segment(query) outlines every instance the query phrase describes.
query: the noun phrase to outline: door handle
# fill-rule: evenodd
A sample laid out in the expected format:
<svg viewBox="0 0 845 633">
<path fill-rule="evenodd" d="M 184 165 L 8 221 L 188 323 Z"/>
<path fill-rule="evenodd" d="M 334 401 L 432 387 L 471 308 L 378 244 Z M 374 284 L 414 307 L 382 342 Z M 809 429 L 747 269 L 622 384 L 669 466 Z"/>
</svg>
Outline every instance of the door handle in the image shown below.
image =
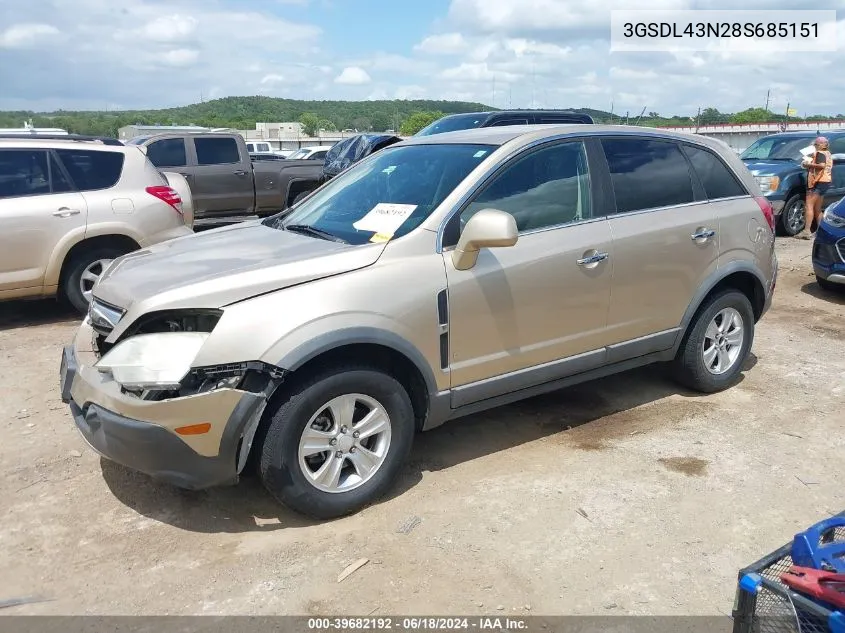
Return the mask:
<svg viewBox="0 0 845 633">
<path fill-rule="evenodd" d="M 53 212 L 53 216 L 61 218 L 66 218 L 77 215 L 81 213 L 79 210 L 74 209 L 70 209 L 66 207 L 60 207 L 57 211 Z"/>
<path fill-rule="evenodd" d="M 239 170 L 234 172 L 237 176 L 243 177 L 247 175 L 247 172 L 243 170 Z"/>
<path fill-rule="evenodd" d="M 598 252 L 593 255 L 579 259 L 575 262 L 580 266 L 587 266 L 598 263 L 605 260 L 609 257 L 608 253 Z"/>
<path fill-rule="evenodd" d="M 692 241 L 699 242 L 703 242 L 715 236 L 717 231 L 710 229 L 701 229 L 690 236 Z"/>
</svg>

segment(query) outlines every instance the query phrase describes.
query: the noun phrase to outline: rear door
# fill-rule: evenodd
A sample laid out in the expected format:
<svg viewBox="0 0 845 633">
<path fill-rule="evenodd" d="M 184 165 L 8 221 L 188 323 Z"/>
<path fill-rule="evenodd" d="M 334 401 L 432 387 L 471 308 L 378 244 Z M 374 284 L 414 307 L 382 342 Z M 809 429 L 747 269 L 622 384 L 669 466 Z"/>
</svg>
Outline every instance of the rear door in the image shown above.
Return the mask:
<svg viewBox="0 0 845 633">
<path fill-rule="evenodd" d="M 251 162 L 247 154 L 242 156 L 236 139 L 231 136 L 209 135 L 204 134 L 187 137 L 192 161 L 189 180 L 192 190 L 196 217 L 222 216 L 234 212 L 254 212 L 254 187 Z"/>
<path fill-rule="evenodd" d="M 0 252 L 0 296 L 4 290 L 17 290 L 41 287 L 54 249 L 63 238 L 75 230 L 84 232 L 87 215 L 87 205 L 82 195 L 75 191 L 67 175 L 51 151 L 39 149 L 1 149 L 0 154 L 0 231 L 4 245 Z"/>
<path fill-rule="evenodd" d="M 669 348 L 674 341 L 676 330 L 696 291 L 718 265 L 720 230 L 719 221 L 692 172 L 691 165 L 677 142 L 647 137 L 604 137 L 601 142 L 607 162 L 608 173 L 615 200 L 615 213 L 610 216 L 614 255 L 612 294 L 608 320 L 610 343 L 619 345 L 611 354 L 609 360 L 613 361 Z"/>
</svg>

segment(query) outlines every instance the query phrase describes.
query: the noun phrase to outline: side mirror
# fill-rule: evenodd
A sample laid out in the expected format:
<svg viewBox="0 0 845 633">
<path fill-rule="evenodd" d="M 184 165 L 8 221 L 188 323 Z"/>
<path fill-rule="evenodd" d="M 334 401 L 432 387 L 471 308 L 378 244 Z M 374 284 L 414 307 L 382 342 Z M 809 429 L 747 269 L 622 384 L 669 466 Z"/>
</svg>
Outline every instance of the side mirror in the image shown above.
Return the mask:
<svg viewBox="0 0 845 633">
<path fill-rule="evenodd" d="M 515 245 L 518 239 L 518 231 L 515 219 L 511 214 L 495 209 L 483 209 L 472 216 L 464 228 L 455 249 L 452 254 L 453 264 L 457 270 L 466 270 L 472 268 L 477 261 L 478 253 L 481 248 L 508 247 Z"/>
</svg>

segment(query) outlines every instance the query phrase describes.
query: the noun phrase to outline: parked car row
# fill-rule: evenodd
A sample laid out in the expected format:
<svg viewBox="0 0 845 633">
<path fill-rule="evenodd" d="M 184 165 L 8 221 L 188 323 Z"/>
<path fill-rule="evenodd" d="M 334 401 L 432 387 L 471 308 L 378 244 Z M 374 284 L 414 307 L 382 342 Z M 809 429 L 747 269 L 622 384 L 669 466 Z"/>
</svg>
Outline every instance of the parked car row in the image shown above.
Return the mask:
<svg viewBox="0 0 845 633">
<path fill-rule="evenodd" d="M 155 245 L 121 257 L 100 275 L 87 318 L 61 358 L 61 393 L 84 439 L 105 457 L 178 486 L 200 488 L 234 482 L 246 468 L 256 468 L 265 486 L 278 500 L 303 513 L 326 519 L 354 511 L 383 495 L 396 481 L 417 431 L 433 428 L 448 420 L 583 381 L 655 362 L 671 362 L 673 376 L 691 389 L 710 393 L 734 385 L 751 348 L 756 324 L 770 306 L 777 277 L 772 207 L 740 159 L 721 143 L 702 137 L 619 126 L 496 127 L 413 137 L 372 152 L 339 173 L 289 211 Z M 187 155 L 196 156 L 196 140 L 187 141 Z"/>
</svg>

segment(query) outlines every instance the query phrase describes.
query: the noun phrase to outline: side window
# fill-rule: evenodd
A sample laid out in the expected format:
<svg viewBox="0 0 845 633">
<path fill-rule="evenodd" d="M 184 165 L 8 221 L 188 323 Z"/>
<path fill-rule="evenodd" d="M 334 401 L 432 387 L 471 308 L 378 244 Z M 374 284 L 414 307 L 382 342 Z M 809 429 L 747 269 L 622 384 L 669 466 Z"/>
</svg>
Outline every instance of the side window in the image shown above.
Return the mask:
<svg viewBox="0 0 845 633">
<path fill-rule="evenodd" d="M 253 153 L 256 151 L 255 146 L 254 144 L 248 143 L 247 145 L 246 143 L 247 150 L 248 152 Z"/>
<path fill-rule="evenodd" d="M 627 212 L 694 202 L 692 183 L 687 162 L 676 143 L 638 138 L 612 138 L 601 140 L 608 163 L 618 212 Z"/>
<path fill-rule="evenodd" d="M 320 151 L 312 154 L 310 158 L 313 160 L 324 160 L 326 156 L 327 152 L 328 151 Z"/>
<path fill-rule="evenodd" d="M 156 141 L 150 144 L 147 149 L 147 156 L 152 164 L 158 167 L 184 167 L 187 163 L 185 145 L 184 139 L 178 138 L 173 138 Z"/>
<path fill-rule="evenodd" d="M 536 150 L 510 164 L 489 183 L 461 214 L 461 224 L 465 223 L 474 213 L 485 208 L 493 208 L 508 212 L 514 216 L 520 232 L 569 223 L 592 217 L 589 178 L 585 145 L 581 142 L 567 142 Z"/>
<path fill-rule="evenodd" d="M 89 191 L 105 189 L 112 187 L 119 181 L 124 163 L 124 154 L 119 152 L 75 149 L 57 149 L 56 153 L 79 191 Z"/>
<path fill-rule="evenodd" d="M 841 136 L 833 138 L 830 143 L 830 150 L 831 154 L 845 154 L 845 136 Z"/>
<path fill-rule="evenodd" d="M 683 145 L 684 151 L 687 155 L 704 188 L 706 196 L 710 199 L 715 199 L 747 195 L 746 191 L 726 165 L 719 158 L 709 151 L 689 145 Z"/>
<path fill-rule="evenodd" d="M 210 137 L 211 138 L 195 137 L 194 141 L 197 157 L 198 165 L 205 165 L 231 164 L 240 162 L 240 157 L 236 140 L 232 138 Z"/>
<path fill-rule="evenodd" d="M 59 193 L 72 191 L 73 188 L 71 184 L 67 179 L 56 158 L 51 153 L 50 158 L 50 170 L 52 189 L 52 193 Z"/>
<path fill-rule="evenodd" d="M 527 125 L 529 121 L 525 118 L 511 118 L 507 119 L 503 119 L 497 120 L 491 123 L 489 127 L 507 126 L 522 125 Z"/>
<path fill-rule="evenodd" d="M 25 196 L 46 194 L 50 193 L 50 186 L 47 162 L 47 152 L 42 150 L 0 150 L 0 198 Z"/>
</svg>

